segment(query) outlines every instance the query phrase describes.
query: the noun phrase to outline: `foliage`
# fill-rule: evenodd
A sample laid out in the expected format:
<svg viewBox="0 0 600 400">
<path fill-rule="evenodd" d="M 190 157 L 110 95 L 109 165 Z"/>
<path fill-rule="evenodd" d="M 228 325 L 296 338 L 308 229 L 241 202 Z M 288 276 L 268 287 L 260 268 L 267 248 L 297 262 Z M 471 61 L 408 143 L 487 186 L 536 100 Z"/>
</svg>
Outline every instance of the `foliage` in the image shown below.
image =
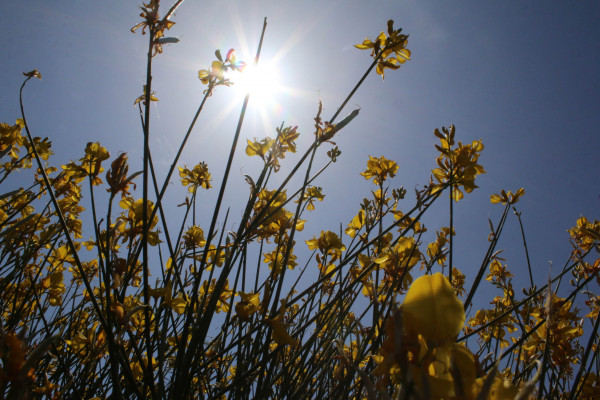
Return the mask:
<svg viewBox="0 0 600 400">
<path fill-rule="evenodd" d="M 574 249 L 561 273 L 539 288 L 533 285 L 516 294 L 509 267 L 503 264 L 496 247 L 511 208 L 521 223 L 516 205 L 525 190 L 491 195 L 491 201 L 505 206 L 497 226 L 490 221 L 489 247 L 470 289 L 464 274 L 452 264 L 453 205 L 476 188 L 475 180 L 485 172 L 478 159 L 484 147 L 480 140 L 465 144 L 456 141 L 454 125 L 434 132 L 440 143 L 430 182 L 416 191 L 413 208 L 401 209 L 406 190 L 391 183 L 400 166 L 385 157 L 370 156 L 362 176 L 374 185 L 343 233 L 326 230 L 301 244 L 294 239 L 325 194 L 311 183 L 342 154 L 331 139 L 358 116 L 358 110 L 335 122 L 351 94 L 328 122 L 321 119 L 322 103 L 316 113 L 313 143 L 303 152 L 295 145 L 302 129 L 292 126 L 276 128 L 276 136 L 246 141 L 246 155 L 262 159 L 260 174 L 246 177 L 250 190 L 236 233 L 217 228 L 224 190 L 240 132 L 236 132 L 222 182 L 216 185 L 205 162 L 177 168 L 189 195 L 182 204 L 186 217 L 173 229 L 162 205 L 166 190 L 195 118 L 161 187 L 157 182 L 148 145 L 150 101 L 157 101 L 149 77 L 137 101 L 145 135 L 144 170 L 130 174 L 127 155 L 121 152 L 108 166 L 111 155 L 100 143 L 88 143 L 82 158 L 57 168 L 48 163 L 52 154 L 50 139 L 31 136 L 24 111 L 14 125 L 0 123 L 0 182 L 17 185 L 0 196 L 0 361 L 0 398 L 39 398 L 215 398 L 498 399 L 538 397 L 595 398 L 600 392 L 596 336 L 599 323 L 600 297 L 593 293 L 598 284 L 600 223 L 581 217 L 569 231 Z M 370 50 L 373 61 L 364 74 L 397 69 L 410 58 L 407 37 L 389 21 L 386 32 L 355 47 Z M 133 28 L 149 34 L 148 70 L 168 39 L 163 34 L 175 24 L 171 19 L 179 0 L 160 18 L 158 0 L 142 5 L 141 22 Z M 231 50 L 197 73 L 206 91 L 197 113 L 218 87 L 231 85 L 226 71 L 245 67 Z M 450 197 L 449 225 L 430 235 L 421 219 L 445 194 Z M 220 189 L 209 226 L 201 227 L 195 219 L 199 195 L 214 187 Z M 473 309 L 473 296 L 485 284 L 498 290 L 488 308 Z M 302 154 L 279 186 L 271 183 L 288 153 Z M 315 153 L 326 151 L 330 160 L 315 173 Z M 559 297 L 559 285 L 571 275 L 565 297 Z M 573 303 L 584 295 L 587 311 L 578 310 Z M 26 73 L 25 83 L 41 74 L 36 70 Z M 301 277 L 305 272 L 316 280 L 304 285 Z M 304 171 L 298 188 L 289 182 Z M 105 201 L 106 211 L 95 207 Z M 83 226 L 89 217 L 94 225 Z M 361 86 L 364 76 L 350 93 Z"/>
</svg>

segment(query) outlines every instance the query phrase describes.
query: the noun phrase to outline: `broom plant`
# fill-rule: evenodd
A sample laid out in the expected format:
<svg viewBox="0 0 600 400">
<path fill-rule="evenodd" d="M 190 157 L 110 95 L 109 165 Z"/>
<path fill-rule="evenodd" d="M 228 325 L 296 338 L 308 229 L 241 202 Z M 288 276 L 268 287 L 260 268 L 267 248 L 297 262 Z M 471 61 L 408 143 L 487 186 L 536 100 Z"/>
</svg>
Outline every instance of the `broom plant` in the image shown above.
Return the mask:
<svg viewBox="0 0 600 400">
<path fill-rule="evenodd" d="M 181 0 L 164 10 L 158 0 L 142 5 L 142 21 L 132 29 L 148 36 L 146 76 L 142 94 L 135 101 L 140 117 L 143 158 L 141 170 L 131 172 L 126 152 L 113 157 L 99 142 L 89 142 L 81 159 L 55 168 L 51 163 L 51 140 L 32 136 L 25 113 L 22 89 L 34 78 L 42 79 L 39 71 L 26 72 L 20 95 L 21 115 L 14 125 L 0 124 L 0 182 L 4 183 L 0 197 L 0 398 L 229 399 L 279 398 L 438 399 L 595 398 L 600 392 L 598 373 L 598 285 L 600 222 L 581 217 L 569 231 L 573 248 L 561 271 L 536 288 L 527 252 L 530 286 L 517 293 L 498 245 L 511 211 L 518 220 L 526 253 L 526 235 L 517 205 L 525 190 L 503 191 L 490 197 L 504 208 L 497 223 L 490 222 L 489 246 L 477 271 L 468 278 L 453 264 L 454 204 L 476 188 L 477 176 L 486 172 L 478 160 L 484 148 L 482 141 L 458 142 L 454 125 L 434 130 L 439 141 L 430 180 L 416 190 L 412 206 L 401 208 L 408 191 L 392 182 L 400 166 L 386 157 L 369 156 L 362 176 L 374 185 L 342 232 L 324 230 L 303 242 L 297 240 L 312 212 L 324 198 L 323 189 L 313 184 L 342 154 L 332 139 L 359 117 L 359 111 L 345 108 L 369 75 L 398 69 L 409 60 L 408 37 L 389 20 L 384 32 L 355 46 L 371 52 L 372 61 L 330 118 L 325 118 L 321 101 L 314 117 L 314 126 L 274 126 L 275 136 L 239 142 L 250 95 L 245 96 L 221 181 L 214 182 L 207 163 L 179 166 L 180 158 L 205 104 L 232 83 L 231 72 L 245 69 L 234 50 L 216 52 L 210 67 L 197 72 L 205 92 L 163 181 L 159 180 L 150 148 L 152 101 L 158 101 L 153 90 L 153 60 L 163 52 L 162 45 L 178 41 L 166 36 Z M 248 200 L 239 214 L 224 210 L 225 190 L 240 146 L 245 146 L 245 156 L 261 158 L 263 167 L 256 176 L 246 175 Z M 170 181 L 176 171 L 189 196 L 183 198 L 184 218 L 176 222 L 165 205 Z M 448 204 L 449 225 L 430 233 L 422 220 L 434 204 Z M 212 211 L 198 205 L 205 190 L 219 190 Z M 283 178 L 274 180 L 288 154 L 300 153 Z M 475 295 L 495 289 L 489 309 L 475 301 Z M 299 136 L 312 129 L 311 143 L 304 150 L 296 147 Z M 253 64 L 259 63 L 267 23 L 266 18 Z M 8 184 L 24 182 L 25 175 L 31 184 L 9 188 Z M 318 165 L 317 154 L 327 155 L 325 165 Z M 586 311 L 574 307 L 585 302 Z"/>
</svg>

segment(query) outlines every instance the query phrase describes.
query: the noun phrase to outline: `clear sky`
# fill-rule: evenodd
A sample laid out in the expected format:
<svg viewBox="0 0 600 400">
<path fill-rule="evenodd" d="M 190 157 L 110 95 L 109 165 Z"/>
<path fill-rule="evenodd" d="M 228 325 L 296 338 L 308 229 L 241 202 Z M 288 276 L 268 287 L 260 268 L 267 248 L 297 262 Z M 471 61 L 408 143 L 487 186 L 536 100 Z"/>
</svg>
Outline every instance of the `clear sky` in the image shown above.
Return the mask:
<svg viewBox="0 0 600 400">
<path fill-rule="evenodd" d="M 181 38 L 179 44 L 167 45 L 154 62 L 154 89 L 160 101 L 153 110 L 151 147 L 156 166 L 165 172 L 203 94 L 197 71 L 210 65 L 216 49 L 236 48 L 249 62 L 256 48 L 264 16 L 269 19 L 261 61 L 277 64 L 284 89 L 263 104 L 251 103 L 242 137 L 274 136 L 274 128 L 284 121 L 305 134 L 298 147 L 308 146 L 319 96 L 325 104 L 324 117 L 330 117 L 371 61 L 367 52 L 356 50 L 353 45 L 384 30 L 390 18 L 408 34 L 412 59 L 398 71 L 386 71 L 385 82 L 374 73 L 351 101 L 343 115 L 360 106 L 360 115 L 334 139 L 344 154 L 318 182 L 326 196 L 304 230 L 308 238 L 324 229 L 337 230 L 354 216 L 371 186 L 360 175 L 369 156 L 385 156 L 398 162 L 401 168 L 394 182 L 409 189 L 402 209 L 410 209 L 414 185 L 428 183 L 435 156 L 433 129 L 454 123 L 459 141 L 483 140 L 486 147 L 481 160 L 488 173 L 478 178 L 479 188 L 456 206 L 456 265 L 471 279 L 487 249 L 488 217 L 497 223 L 502 207 L 490 204 L 489 194 L 525 187 L 527 193 L 517 205 L 522 214 L 538 285 L 547 279 L 548 261 L 553 260 L 557 273 L 569 255 L 568 230 L 582 214 L 591 219 L 600 219 L 599 109 L 600 77 L 600 4 L 595 1 L 450 1 L 385 0 L 374 3 L 363 1 L 187 1 L 179 8 L 169 35 Z M 140 95 L 145 78 L 146 37 L 128 32 L 140 20 L 137 1 L 4 0 L 0 4 L 0 121 L 12 123 L 18 116 L 18 89 L 23 79 L 22 72 L 38 68 L 44 80 L 29 83 L 24 100 L 33 134 L 52 138 L 56 165 L 80 158 L 87 141 L 101 141 L 115 157 L 119 151 L 129 152 L 133 171 L 141 167 L 142 138 L 139 116 L 132 102 Z M 222 174 L 242 99 L 238 92 L 219 87 L 203 114 L 180 163 L 190 166 L 206 160 L 217 184 Z M 234 207 L 245 201 L 248 191 L 242 174 L 254 174 L 260 166 L 259 160 L 245 157 L 242 143 L 225 201 L 232 206 L 232 222 L 242 213 Z M 510 218 L 500 248 L 505 248 L 509 266 L 519 278 L 526 278 L 525 260 L 516 218 Z M 438 208 L 425 222 L 431 230 L 448 225 L 446 208 Z M 202 199 L 200 214 L 209 215 L 215 190 Z M 176 179 L 171 204 L 181 203 L 184 193 Z"/>
</svg>

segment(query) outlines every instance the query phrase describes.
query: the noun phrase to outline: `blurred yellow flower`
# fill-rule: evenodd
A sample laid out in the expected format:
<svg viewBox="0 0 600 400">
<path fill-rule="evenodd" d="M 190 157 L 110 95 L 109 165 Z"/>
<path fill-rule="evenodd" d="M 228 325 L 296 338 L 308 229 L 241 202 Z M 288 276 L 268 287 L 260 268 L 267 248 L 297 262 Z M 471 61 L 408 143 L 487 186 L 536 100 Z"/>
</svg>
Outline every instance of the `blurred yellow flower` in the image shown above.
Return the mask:
<svg viewBox="0 0 600 400">
<path fill-rule="evenodd" d="M 420 334 L 428 340 L 438 345 L 455 340 L 465 321 L 465 314 L 462 303 L 457 297 L 453 288 L 445 276 L 440 273 L 432 275 L 425 275 L 415 280 L 407 292 L 403 306 L 403 320 L 405 330 Z"/>
<path fill-rule="evenodd" d="M 242 299 L 238 302 L 237 302 L 235 306 L 235 310 L 240 319 L 244 320 L 248 320 L 252 314 L 258 311 L 260 304 L 259 293 L 250 293 L 238 292 L 238 294 Z"/>
</svg>

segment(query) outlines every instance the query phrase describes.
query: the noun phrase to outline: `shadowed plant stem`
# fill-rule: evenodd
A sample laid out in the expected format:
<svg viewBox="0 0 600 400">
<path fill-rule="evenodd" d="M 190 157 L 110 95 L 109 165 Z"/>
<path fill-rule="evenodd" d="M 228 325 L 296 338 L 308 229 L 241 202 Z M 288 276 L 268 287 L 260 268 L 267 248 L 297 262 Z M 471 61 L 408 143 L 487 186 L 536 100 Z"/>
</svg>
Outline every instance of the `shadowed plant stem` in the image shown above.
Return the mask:
<svg viewBox="0 0 600 400">
<path fill-rule="evenodd" d="M 534 281 L 533 278 L 531 265 L 530 260 L 526 238 L 522 221 L 521 216 L 521 212 L 517 212 L 517 210 L 513 205 L 513 211 L 516 216 L 517 216 L 520 227 L 521 234 L 526 257 L 531 287 L 535 286 L 534 285 Z"/>
<path fill-rule="evenodd" d="M 450 216 L 449 227 L 450 231 L 449 244 L 449 266 L 448 279 L 450 283 L 452 283 L 453 267 L 453 236 L 454 232 L 453 203 L 454 202 L 453 197 L 454 192 L 453 181 L 452 162 L 450 166 L 451 171 L 450 180 L 449 192 L 450 202 L 449 206 L 450 210 Z"/>
<path fill-rule="evenodd" d="M 504 210 L 496 231 L 486 253 L 474 282 L 470 290 L 464 303 L 464 308 L 466 312 L 471 303 L 477 289 L 479 285 L 489 263 L 492 257 L 499 238 L 505 223 L 509 208 L 511 204 L 507 203 Z M 452 235 L 452 232 L 449 233 Z"/>
<path fill-rule="evenodd" d="M 151 334 L 151 323 L 149 285 L 148 276 L 149 278 L 148 236 L 149 232 L 148 209 L 148 188 L 149 166 L 149 145 L 150 123 L 150 116 L 152 73 L 152 65 L 153 51 L 156 32 L 155 25 L 149 25 L 149 33 L 145 95 L 145 112 L 143 128 L 144 135 L 143 164 L 143 181 L 142 185 L 143 191 L 142 218 L 142 236 L 141 240 L 142 254 L 143 291 L 144 301 L 144 312 L 145 320 L 144 333 L 146 345 L 147 366 L 140 362 L 144 371 L 145 377 L 144 382 L 149 388 L 153 399 L 157 400 L 154 384 L 154 375 L 152 365 L 153 350 Z"/>
<path fill-rule="evenodd" d="M 29 142 L 45 184 L 47 190 L 50 196 L 62 229 L 66 238 L 68 247 L 75 261 L 75 265 L 90 296 L 91 303 L 100 323 L 107 334 L 107 338 L 112 347 L 114 345 L 114 336 L 100 308 L 96 299 L 92 288 L 72 239 L 62 211 L 60 207 L 49 179 L 36 148 L 35 143 L 29 129 L 25 115 L 22 97 L 23 97 L 23 90 L 26 84 L 32 77 L 28 77 L 21 86 L 19 99 L 21 114 Z M 126 378 L 137 393 L 141 399 L 141 397 L 134 379 L 133 375 L 126 372 L 131 372 L 127 363 L 119 356 L 119 360 L 126 368 L 124 368 Z"/>
<path fill-rule="evenodd" d="M 212 94 L 213 87 L 211 85 L 207 90 L 202 100 L 180 145 L 177 153 L 170 167 L 159 194 L 158 193 L 156 201 L 157 205 L 150 214 L 149 218 L 151 221 L 162 204 L 162 200 L 168 187 L 170 179 L 176 167 L 180 157 L 190 136 L 192 131 L 199 116 L 207 100 Z M 138 247 L 135 254 L 132 262 L 135 263 L 139 257 L 141 252 L 141 247 Z M 144 123 L 142 119 L 142 124 Z"/>
<path fill-rule="evenodd" d="M 207 305 L 208 312 L 201 317 L 193 331 L 190 343 L 186 351 L 185 345 L 189 334 L 190 325 L 193 319 L 193 310 L 198 301 L 198 296 L 200 279 L 196 279 L 192 292 L 193 293 L 189 311 L 183 328 L 182 339 L 178 350 L 175 369 L 175 373 L 174 398 L 178 399 L 182 397 L 185 398 L 189 389 L 189 385 L 181 385 L 182 382 L 187 382 L 187 376 L 190 371 L 184 371 L 186 365 L 191 365 L 191 361 L 195 358 L 197 349 L 203 341 L 210 325 L 213 315 L 211 311 L 215 308 L 228 275 L 230 269 L 225 266 L 217 282 Z M 239 117 L 237 126 L 223 178 L 208 233 L 200 267 L 203 268 L 206 262 L 214 230 L 215 230 L 218 217 L 232 164 L 249 100 L 250 94 L 248 93 L 245 97 Z M 265 32 L 267 25 L 267 20 L 265 16 L 262 31 L 254 63 L 257 64 L 259 60 Z"/>
<path fill-rule="evenodd" d="M 570 394 L 569 400 L 572 400 L 578 396 L 582 389 L 586 377 L 582 376 L 590 354 L 594 346 L 594 341 L 596 340 L 598 331 L 600 328 L 600 315 L 597 314 L 593 329 L 589 337 L 588 343 L 585 349 L 584 357 L 582 357 L 581 364 L 574 382 L 573 383 L 572 390 Z M 582 379 L 581 387 L 577 387 Z"/>
</svg>

